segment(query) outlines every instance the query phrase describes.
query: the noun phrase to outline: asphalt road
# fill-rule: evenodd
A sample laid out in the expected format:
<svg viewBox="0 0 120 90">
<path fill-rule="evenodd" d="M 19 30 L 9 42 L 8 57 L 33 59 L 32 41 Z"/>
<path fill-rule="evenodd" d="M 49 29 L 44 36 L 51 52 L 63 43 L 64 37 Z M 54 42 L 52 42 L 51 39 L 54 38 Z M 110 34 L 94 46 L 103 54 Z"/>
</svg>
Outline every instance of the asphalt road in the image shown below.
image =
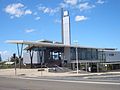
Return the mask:
<svg viewBox="0 0 120 90">
<path fill-rule="evenodd" d="M 29 78 L 14 78 L 0 77 L 0 90 L 120 90 L 120 83 L 115 83 L 109 82 L 103 83 L 105 82 L 96 82 L 90 81 L 92 82 L 88 81 L 78 81 L 62 80 L 53 80 L 45 79 Z"/>
</svg>

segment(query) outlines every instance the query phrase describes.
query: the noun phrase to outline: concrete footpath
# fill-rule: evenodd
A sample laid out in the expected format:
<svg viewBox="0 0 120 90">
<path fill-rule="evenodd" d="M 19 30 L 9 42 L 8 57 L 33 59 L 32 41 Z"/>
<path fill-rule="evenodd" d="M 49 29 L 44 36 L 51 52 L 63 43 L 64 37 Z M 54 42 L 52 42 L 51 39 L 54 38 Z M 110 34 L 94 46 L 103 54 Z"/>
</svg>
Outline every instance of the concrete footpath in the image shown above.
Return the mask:
<svg viewBox="0 0 120 90">
<path fill-rule="evenodd" d="M 43 71 L 38 71 L 38 69 L 16 69 L 16 76 L 23 76 L 32 77 L 45 76 L 74 76 L 85 75 L 85 72 L 84 74 L 82 73 L 77 74 L 74 72 L 48 72 L 47 70 Z M 0 69 L 0 75 L 5 76 L 3 75 L 8 76 L 15 76 L 15 69 Z M 88 73 L 87 72 L 87 74 L 88 74 Z"/>
<path fill-rule="evenodd" d="M 119 76 L 120 76 L 120 71 L 114 72 L 109 72 L 99 73 L 95 73 L 81 72 L 81 70 L 78 74 L 74 71 L 68 72 L 58 73 L 60 72 L 48 72 L 47 70 L 43 71 L 38 71 L 38 69 L 16 69 L 16 76 L 20 76 L 33 77 L 46 76 L 50 77 L 57 76 L 84 76 L 82 77 L 91 76 L 101 76 L 99 75 L 105 76 L 103 75 L 112 76 L 116 76 L 114 75 Z M 0 76 L 12 76 L 10 77 L 15 76 L 15 69 L 0 69 Z"/>
</svg>

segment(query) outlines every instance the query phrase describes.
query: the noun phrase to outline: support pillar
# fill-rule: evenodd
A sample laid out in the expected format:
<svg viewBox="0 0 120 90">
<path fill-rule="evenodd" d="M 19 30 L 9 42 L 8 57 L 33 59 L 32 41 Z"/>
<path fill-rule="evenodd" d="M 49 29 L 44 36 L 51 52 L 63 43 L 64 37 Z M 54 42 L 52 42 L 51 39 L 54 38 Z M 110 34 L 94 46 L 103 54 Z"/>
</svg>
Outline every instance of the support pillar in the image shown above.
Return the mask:
<svg viewBox="0 0 120 90">
<path fill-rule="evenodd" d="M 87 73 L 88 66 L 86 61 L 86 71 Z"/>
<path fill-rule="evenodd" d="M 64 50 L 64 61 L 67 66 L 70 67 L 70 48 L 69 47 L 65 47 Z"/>
<path fill-rule="evenodd" d="M 41 68 L 41 77 L 43 75 L 42 71 L 42 67 L 44 62 L 44 50 L 42 48 L 40 51 L 38 47 L 38 52 L 39 56 L 38 54 L 40 60 Z M 41 53 L 42 54 L 42 58 L 41 55 Z M 42 50 L 42 53 L 41 52 Z"/>
<path fill-rule="evenodd" d="M 31 68 L 33 68 L 33 57 L 34 51 L 30 50 L 29 51 L 31 63 Z"/>
<path fill-rule="evenodd" d="M 99 63 L 97 63 L 97 72 L 99 72 Z"/>
<path fill-rule="evenodd" d="M 18 43 L 17 44 L 17 48 L 19 61 L 19 67 L 21 70 L 21 63 L 23 50 L 23 42 L 20 47 Z"/>
<path fill-rule="evenodd" d="M 75 70 L 75 63 L 72 63 L 72 69 Z"/>
</svg>

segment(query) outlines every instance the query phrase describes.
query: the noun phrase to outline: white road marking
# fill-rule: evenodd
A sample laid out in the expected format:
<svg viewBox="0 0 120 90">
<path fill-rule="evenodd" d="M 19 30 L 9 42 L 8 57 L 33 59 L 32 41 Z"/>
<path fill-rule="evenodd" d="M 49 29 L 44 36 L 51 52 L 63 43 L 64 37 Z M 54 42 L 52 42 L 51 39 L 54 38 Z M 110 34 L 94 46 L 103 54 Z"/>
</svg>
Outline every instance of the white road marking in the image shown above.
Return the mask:
<svg viewBox="0 0 120 90">
<path fill-rule="evenodd" d="M 120 83 L 108 82 L 103 82 L 89 81 L 75 81 L 71 80 L 73 81 L 69 80 L 60 80 L 46 79 L 42 79 L 38 78 L 40 79 L 36 78 L 28 78 L 20 77 L 20 79 L 34 80 L 41 81 L 39 80 L 46 81 L 56 82 L 60 82 L 73 83 L 82 83 L 95 84 L 101 84 L 114 85 L 120 85 Z"/>
</svg>

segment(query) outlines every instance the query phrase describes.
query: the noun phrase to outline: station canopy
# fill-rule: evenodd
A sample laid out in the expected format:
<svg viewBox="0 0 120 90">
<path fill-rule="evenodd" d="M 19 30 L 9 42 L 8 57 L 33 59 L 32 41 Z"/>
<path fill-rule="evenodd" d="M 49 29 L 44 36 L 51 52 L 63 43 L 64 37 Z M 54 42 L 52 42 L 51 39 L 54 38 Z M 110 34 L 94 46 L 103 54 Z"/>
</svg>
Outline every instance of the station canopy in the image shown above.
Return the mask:
<svg viewBox="0 0 120 90">
<path fill-rule="evenodd" d="M 27 45 L 29 46 L 25 48 L 26 50 L 33 47 L 43 47 L 41 48 L 46 47 L 57 47 L 55 48 L 60 47 L 64 47 L 62 48 L 67 47 L 72 47 L 77 48 L 75 47 L 80 48 L 86 48 L 99 49 L 100 51 L 107 50 L 116 50 L 116 48 L 99 48 L 91 47 L 76 45 L 66 45 L 62 43 L 58 42 L 48 41 L 49 40 L 44 40 L 40 41 L 42 40 L 38 41 L 31 41 L 17 40 L 7 40 L 6 43 L 15 44 L 22 44 Z"/>
</svg>

